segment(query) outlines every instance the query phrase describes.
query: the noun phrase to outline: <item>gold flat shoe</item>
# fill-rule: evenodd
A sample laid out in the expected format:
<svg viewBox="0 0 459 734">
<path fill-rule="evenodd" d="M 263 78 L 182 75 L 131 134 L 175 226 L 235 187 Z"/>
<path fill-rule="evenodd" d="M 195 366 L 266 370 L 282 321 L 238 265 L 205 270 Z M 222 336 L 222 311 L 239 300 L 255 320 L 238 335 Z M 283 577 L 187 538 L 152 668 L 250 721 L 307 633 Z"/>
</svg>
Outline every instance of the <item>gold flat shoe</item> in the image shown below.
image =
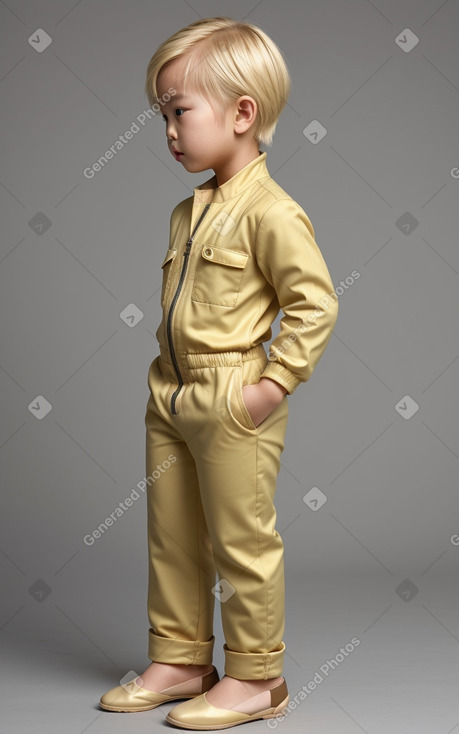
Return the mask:
<svg viewBox="0 0 459 734">
<path fill-rule="evenodd" d="M 165 717 L 167 722 L 176 726 L 183 728 L 205 730 L 222 729 L 259 719 L 269 719 L 281 714 L 289 700 L 289 696 L 285 679 L 281 683 L 269 690 L 256 695 L 240 703 L 237 708 L 227 709 L 218 708 L 209 703 L 206 698 L 206 693 L 173 707 Z M 257 702 L 263 701 L 263 708 L 257 709 Z M 270 693 L 270 702 L 269 697 L 265 695 Z M 265 705 L 268 698 L 269 704 Z"/>
<path fill-rule="evenodd" d="M 182 682 L 156 692 L 150 691 L 139 686 L 135 682 L 138 676 L 124 684 L 113 688 L 101 696 L 99 704 L 101 708 L 109 711 L 124 712 L 138 712 L 150 710 L 163 703 L 178 699 L 191 699 L 201 695 L 207 691 L 219 681 L 219 675 L 214 665 L 213 670 L 209 673 L 193 677 Z"/>
</svg>

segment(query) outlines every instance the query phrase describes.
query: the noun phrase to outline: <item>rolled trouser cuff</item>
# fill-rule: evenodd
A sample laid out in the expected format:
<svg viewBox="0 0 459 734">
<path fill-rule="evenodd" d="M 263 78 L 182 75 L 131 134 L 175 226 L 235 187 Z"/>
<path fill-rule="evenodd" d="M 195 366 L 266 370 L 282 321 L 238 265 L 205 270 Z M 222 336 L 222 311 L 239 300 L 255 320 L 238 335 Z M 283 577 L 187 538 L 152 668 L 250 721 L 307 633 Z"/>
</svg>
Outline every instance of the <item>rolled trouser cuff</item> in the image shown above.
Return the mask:
<svg viewBox="0 0 459 734">
<path fill-rule="evenodd" d="M 223 646 L 225 657 L 225 674 L 231 677 L 249 680 L 274 678 L 282 675 L 284 660 L 285 643 L 281 642 L 282 646 L 280 650 L 264 653 L 242 653 L 229 650 L 225 642 Z"/>
<path fill-rule="evenodd" d="M 150 627 L 148 641 L 148 656 L 152 661 L 166 663 L 204 665 L 212 664 L 212 660 L 215 637 L 213 636 L 207 641 L 203 641 L 197 640 L 193 641 L 176 638 L 168 638 L 157 635 Z"/>
</svg>

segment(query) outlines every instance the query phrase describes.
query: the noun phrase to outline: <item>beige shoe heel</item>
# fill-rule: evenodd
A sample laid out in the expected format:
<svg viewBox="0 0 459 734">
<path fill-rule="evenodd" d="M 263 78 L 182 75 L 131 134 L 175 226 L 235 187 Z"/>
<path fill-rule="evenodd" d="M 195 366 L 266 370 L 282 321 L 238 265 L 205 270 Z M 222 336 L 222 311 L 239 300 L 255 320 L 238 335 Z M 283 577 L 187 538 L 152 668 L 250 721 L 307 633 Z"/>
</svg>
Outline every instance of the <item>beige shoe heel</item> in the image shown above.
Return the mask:
<svg viewBox="0 0 459 734">
<path fill-rule="evenodd" d="M 289 701 L 289 695 L 286 696 L 286 697 L 271 713 L 264 716 L 262 718 L 266 719 L 273 718 L 281 714 L 283 710 L 287 705 Z"/>
</svg>

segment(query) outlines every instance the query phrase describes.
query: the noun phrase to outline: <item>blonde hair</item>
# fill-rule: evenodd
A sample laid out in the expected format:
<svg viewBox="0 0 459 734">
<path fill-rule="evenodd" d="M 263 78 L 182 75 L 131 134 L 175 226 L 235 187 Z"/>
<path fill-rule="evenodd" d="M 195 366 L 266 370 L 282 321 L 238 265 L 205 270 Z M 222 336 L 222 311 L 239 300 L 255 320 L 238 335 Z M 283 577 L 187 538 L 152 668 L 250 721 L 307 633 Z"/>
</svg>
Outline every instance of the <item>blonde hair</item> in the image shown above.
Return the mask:
<svg viewBox="0 0 459 734">
<path fill-rule="evenodd" d="M 145 90 L 151 106 L 159 100 L 156 86 L 158 74 L 165 64 L 180 57 L 186 57 L 187 62 L 184 83 L 190 75 L 190 67 L 193 63 L 192 80 L 196 89 L 213 107 L 218 106 L 221 114 L 228 105 L 243 95 L 249 95 L 256 101 L 258 109 L 256 118 L 252 128 L 256 141 L 271 146 L 277 122 L 290 92 L 291 81 L 285 61 L 278 47 L 266 33 L 256 26 L 225 17 L 203 18 L 176 32 L 157 48 L 147 67 Z"/>
</svg>

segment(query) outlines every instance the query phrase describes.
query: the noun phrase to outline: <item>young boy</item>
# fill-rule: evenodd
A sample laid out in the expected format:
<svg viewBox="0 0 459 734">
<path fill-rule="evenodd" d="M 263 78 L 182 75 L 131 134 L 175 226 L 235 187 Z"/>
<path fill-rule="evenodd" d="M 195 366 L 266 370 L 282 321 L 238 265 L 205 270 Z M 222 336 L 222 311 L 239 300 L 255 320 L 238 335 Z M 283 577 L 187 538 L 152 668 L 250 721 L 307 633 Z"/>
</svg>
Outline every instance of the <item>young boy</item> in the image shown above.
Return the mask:
<svg viewBox="0 0 459 734">
<path fill-rule="evenodd" d="M 162 320 L 156 333 L 160 351 L 148 370 L 149 398 L 146 413 L 146 449 L 149 567 L 148 610 L 150 624 L 148 657 L 154 662 L 128 687 L 118 686 L 101 697 L 101 707 L 116 711 L 143 711 L 175 699 L 190 699 L 173 707 L 165 719 L 178 727 L 197 729 L 225 728 L 256 719 L 273 717 L 284 709 L 290 699 L 282 672 L 284 660 L 284 578 L 282 538 L 275 529 L 276 511 L 273 502 L 288 416 L 287 396 L 310 377 L 329 340 L 337 317 L 338 305 L 330 275 L 314 237 L 313 225 L 301 207 L 270 177 L 260 143 L 270 145 L 276 124 L 290 91 L 290 80 L 282 54 L 270 38 L 258 27 L 226 18 L 202 19 L 177 32 L 160 46 L 148 65 L 146 87 L 149 101 L 161 104 L 169 151 L 188 172 L 212 169 L 215 174 L 175 207 L 171 215 L 169 245 L 162 263 Z M 220 601 L 224 636 L 225 674 L 221 681 L 211 659 L 215 640 L 212 629 L 215 595 Z M 283 312 L 280 332 L 271 343 L 268 357 L 263 347 L 280 308 Z"/>
</svg>

